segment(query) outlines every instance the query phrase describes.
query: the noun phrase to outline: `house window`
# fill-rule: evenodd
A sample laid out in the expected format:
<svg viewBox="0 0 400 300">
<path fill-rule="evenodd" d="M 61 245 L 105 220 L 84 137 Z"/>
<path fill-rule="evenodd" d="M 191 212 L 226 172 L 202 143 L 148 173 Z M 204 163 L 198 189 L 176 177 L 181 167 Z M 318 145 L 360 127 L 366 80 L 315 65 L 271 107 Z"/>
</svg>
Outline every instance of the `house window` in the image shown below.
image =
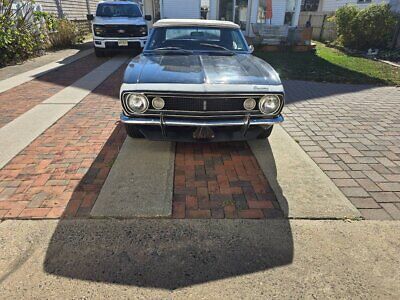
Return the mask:
<svg viewBox="0 0 400 300">
<path fill-rule="evenodd" d="M 319 1 L 321 0 L 302 0 L 301 5 L 301 11 L 317 11 L 318 9 Z"/>
</svg>

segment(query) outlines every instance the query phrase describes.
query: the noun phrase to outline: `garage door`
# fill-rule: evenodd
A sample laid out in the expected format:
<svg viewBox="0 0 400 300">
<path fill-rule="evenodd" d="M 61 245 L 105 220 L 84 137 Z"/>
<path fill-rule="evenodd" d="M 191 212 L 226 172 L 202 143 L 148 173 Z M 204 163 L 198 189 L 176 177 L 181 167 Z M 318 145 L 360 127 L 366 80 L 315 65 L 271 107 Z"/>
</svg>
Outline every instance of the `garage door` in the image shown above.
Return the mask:
<svg viewBox="0 0 400 300">
<path fill-rule="evenodd" d="M 173 18 L 184 19 L 189 18 L 200 19 L 200 0 L 162 0 L 162 18 Z"/>
</svg>

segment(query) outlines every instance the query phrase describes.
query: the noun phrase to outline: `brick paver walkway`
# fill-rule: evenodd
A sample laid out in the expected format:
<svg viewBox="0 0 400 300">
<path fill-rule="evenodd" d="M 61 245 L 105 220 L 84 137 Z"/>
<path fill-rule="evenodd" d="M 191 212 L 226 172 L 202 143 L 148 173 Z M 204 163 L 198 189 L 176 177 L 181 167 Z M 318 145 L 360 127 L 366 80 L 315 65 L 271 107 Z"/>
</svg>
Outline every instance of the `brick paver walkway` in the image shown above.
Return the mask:
<svg viewBox="0 0 400 300">
<path fill-rule="evenodd" d="M 123 66 L 92 93 L 26 148 L 0 171 L 0 218 L 57 218 L 63 215 L 68 205 L 66 212 L 67 216 L 86 215 L 96 199 L 98 194 L 119 151 L 119 147 L 122 143 L 126 135 L 121 126 L 116 127 L 120 109 L 118 99 L 119 88 L 125 66 Z"/>
<path fill-rule="evenodd" d="M 283 125 L 288 132 L 326 173 L 359 210 L 366 219 L 400 219 L 400 89 L 395 87 L 378 87 L 336 84 L 317 83 L 297 81 L 286 81 L 285 86 L 287 94 L 287 104 L 285 111 L 286 121 Z"/>
<path fill-rule="evenodd" d="M 235 143 L 191 144 L 178 143 L 176 151 L 173 208 L 173 218 L 250 218 L 254 219 L 283 217 L 273 193 L 258 163 L 247 144 L 237 142 Z"/>
<path fill-rule="evenodd" d="M 0 128 L 43 101 L 57 93 L 91 71 L 96 67 L 100 65 L 106 61 L 106 59 L 99 59 L 93 54 L 72 63 L 61 67 L 36 79 L 11 89 L 0 94 Z"/>
</svg>

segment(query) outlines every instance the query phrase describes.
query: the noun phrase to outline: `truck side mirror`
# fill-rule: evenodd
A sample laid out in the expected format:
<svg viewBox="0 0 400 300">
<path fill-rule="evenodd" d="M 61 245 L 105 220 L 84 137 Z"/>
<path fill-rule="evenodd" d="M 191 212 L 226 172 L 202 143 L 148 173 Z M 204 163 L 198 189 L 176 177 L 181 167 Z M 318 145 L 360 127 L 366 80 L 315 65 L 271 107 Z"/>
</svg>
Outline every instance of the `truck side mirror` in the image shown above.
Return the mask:
<svg viewBox="0 0 400 300">
<path fill-rule="evenodd" d="M 151 21 L 152 20 L 152 16 L 150 15 L 145 15 L 145 20 L 147 21 Z"/>
<path fill-rule="evenodd" d="M 94 15 L 92 14 L 87 14 L 87 20 L 92 21 L 94 19 Z"/>
</svg>

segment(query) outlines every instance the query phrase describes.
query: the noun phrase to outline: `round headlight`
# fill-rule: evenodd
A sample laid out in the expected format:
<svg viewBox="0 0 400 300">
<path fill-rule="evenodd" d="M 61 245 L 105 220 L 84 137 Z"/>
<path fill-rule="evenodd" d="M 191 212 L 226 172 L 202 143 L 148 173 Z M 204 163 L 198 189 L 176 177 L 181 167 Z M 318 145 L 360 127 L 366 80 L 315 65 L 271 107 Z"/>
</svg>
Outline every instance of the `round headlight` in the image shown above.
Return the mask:
<svg viewBox="0 0 400 300">
<path fill-rule="evenodd" d="M 165 101 L 160 97 L 155 97 L 152 101 L 152 105 L 155 109 L 159 110 L 163 109 L 165 105 Z"/>
<path fill-rule="evenodd" d="M 127 105 L 130 110 L 135 113 L 143 113 L 148 109 L 149 103 L 147 97 L 141 94 L 130 94 L 127 96 L 126 103 Z"/>
<path fill-rule="evenodd" d="M 264 96 L 260 99 L 259 106 L 260 111 L 265 114 L 272 114 L 278 111 L 279 108 L 281 103 L 279 96 L 275 95 L 268 95 Z"/>
<path fill-rule="evenodd" d="M 249 98 L 245 100 L 243 105 L 246 110 L 253 110 L 256 106 L 256 102 L 253 98 Z"/>
</svg>

